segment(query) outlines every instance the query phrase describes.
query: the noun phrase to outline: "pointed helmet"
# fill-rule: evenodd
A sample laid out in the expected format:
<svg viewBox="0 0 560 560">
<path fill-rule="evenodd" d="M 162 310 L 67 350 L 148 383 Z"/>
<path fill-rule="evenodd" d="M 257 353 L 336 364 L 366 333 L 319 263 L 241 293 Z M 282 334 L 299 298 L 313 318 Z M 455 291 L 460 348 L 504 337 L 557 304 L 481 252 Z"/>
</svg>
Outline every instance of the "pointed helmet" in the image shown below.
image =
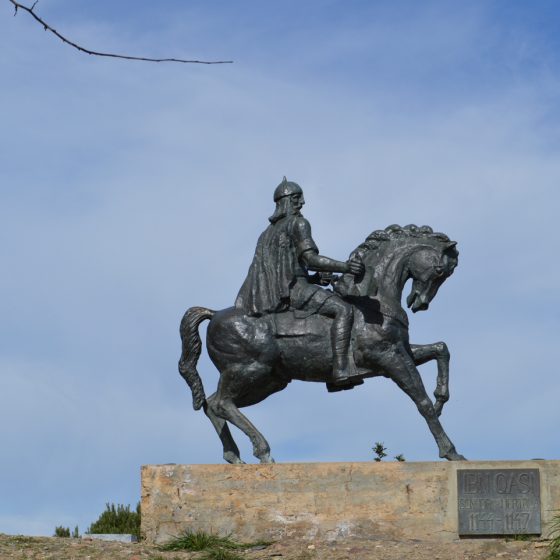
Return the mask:
<svg viewBox="0 0 560 560">
<path fill-rule="evenodd" d="M 297 183 L 287 180 L 285 176 L 284 176 L 282 181 L 277 187 L 274 192 L 274 201 L 277 202 L 282 198 L 289 196 L 293 194 L 303 194 L 301 187 Z"/>
</svg>

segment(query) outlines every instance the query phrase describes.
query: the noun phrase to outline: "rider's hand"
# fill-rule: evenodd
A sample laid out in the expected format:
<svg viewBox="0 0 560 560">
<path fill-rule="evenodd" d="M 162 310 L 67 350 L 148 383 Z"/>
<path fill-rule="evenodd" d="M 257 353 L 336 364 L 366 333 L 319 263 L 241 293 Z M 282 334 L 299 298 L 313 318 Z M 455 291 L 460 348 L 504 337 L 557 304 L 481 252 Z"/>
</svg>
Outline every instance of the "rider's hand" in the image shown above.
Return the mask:
<svg viewBox="0 0 560 560">
<path fill-rule="evenodd" d="M 358 276 L 363 274 L 365 270 L 365 268 L 363 263 L 360 259 L 352 258 L 354 259 L 349 259 L 346 263 L 348 268 L 348 272 L 352 273 L 354 276 Z"/>
<path fill-rule="evenodd" d="M 319 285 L 324 286 L 328 286 L 332 284 L 335 278 L 334 274 L 331 272 L 320 272 L 319 275 L 320 279 L 319 281 Z"/>
</svg>

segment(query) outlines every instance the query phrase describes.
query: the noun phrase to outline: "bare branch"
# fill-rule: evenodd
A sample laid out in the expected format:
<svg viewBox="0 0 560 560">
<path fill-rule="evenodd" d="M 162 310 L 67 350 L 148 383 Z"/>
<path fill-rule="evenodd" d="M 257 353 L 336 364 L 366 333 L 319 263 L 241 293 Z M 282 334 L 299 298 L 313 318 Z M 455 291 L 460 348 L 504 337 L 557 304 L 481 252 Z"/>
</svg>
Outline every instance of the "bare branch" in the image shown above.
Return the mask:
<svg viewBox="0 0 560 560">
<path fill-rule="evenodd" d="M 39 23 L 44 27 L 45 31 L 49 31 L 59 38 L 65 43 L 84 53 L 91 55 L 129 60 L 145 61 L 150 62 L 174 62 L 181 63 L 204 64 L 226 64 L 233 63 L 233 61 L 214 61 L 188 60 L 173 58 L 166 58 L 160 59 L 123 55 L 93 51 L 80 46 L 66 38 L 58 32 L 37 15 L 34 10 L 38 0 L 30 7 L 25 6 L 14 0 L 9 0 L 14 6 L 14 17 L 20 8 L 28 13 Z"/>
</svg>

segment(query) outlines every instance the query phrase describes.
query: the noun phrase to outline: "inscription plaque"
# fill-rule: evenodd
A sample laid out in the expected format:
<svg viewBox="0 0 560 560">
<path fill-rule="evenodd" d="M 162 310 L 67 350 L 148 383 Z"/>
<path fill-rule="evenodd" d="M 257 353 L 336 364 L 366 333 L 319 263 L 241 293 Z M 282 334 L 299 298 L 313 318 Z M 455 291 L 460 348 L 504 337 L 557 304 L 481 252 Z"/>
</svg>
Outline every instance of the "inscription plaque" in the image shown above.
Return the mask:
<svg viewBox="0 0 560 560">
<path fill-rule="evenodd" d="M 538 469 L 466 469 L 457 471 L 459 535 L 464 536 L 529 534 L 541 534 L 540 474 Z"/>
</svg>

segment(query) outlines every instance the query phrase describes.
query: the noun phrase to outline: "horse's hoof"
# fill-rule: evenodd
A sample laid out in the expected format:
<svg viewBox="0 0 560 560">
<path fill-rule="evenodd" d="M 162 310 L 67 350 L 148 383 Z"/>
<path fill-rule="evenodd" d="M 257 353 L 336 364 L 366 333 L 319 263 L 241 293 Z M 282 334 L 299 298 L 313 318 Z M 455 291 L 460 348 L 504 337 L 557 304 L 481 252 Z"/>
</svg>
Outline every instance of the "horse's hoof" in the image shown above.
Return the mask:
<svg viewBox="0 0 560 560">
<path fill-rule="evenodd" d="M 269 455 L 271 454 L 267 454 L 259 458 L 261 464 L 274 464 L 275 462 L 275 460 Z"/>
<path fill-rule="evenodd" d="M 229 463 L 232 464 L 246 464 L 239 456 L 232 453 L 225 453 L 224 456 L 224 460 Z"/>
<path fill-rule="evenodd" d="M 467 461 L 467 459 L 462 455 L 456 452 L 446 454 L 445 458 L 450 461 Z"/>
</svg>

